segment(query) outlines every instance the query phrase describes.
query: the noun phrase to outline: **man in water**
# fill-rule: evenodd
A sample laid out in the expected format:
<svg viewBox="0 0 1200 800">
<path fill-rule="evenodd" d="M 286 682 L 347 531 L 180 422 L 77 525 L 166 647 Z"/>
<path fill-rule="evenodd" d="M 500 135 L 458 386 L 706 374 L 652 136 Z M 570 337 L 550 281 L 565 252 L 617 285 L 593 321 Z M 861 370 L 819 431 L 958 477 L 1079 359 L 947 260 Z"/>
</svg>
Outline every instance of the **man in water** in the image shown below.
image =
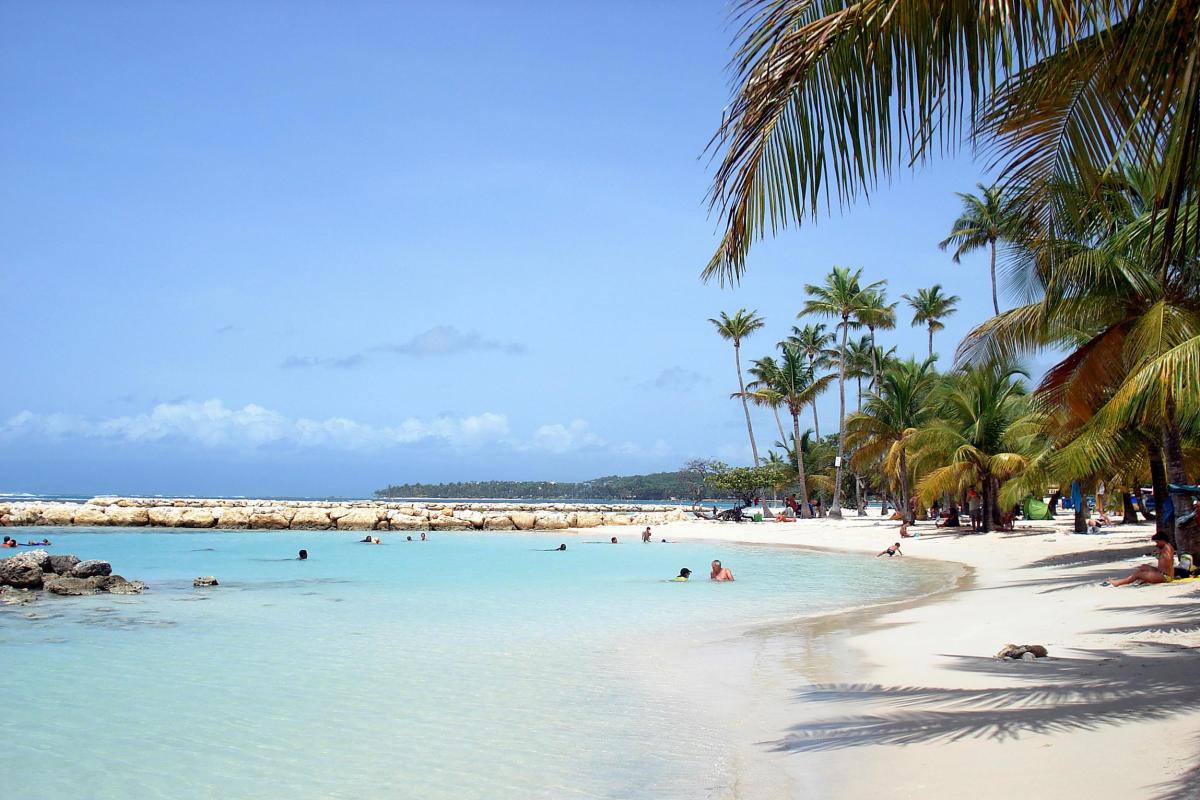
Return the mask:
<svg viewBox="0 0 1200 800">
<path fill-rule="evenodd" d="M 711 564 L 710 580 L 721 582 L 734 581 L 734 577 L 730 570 L 723 567 L 719 560 L 714 560 Z"/>
<path fill-rule="evenodd" d="M 9 548 L 16 548 L 18 545 L 15 540 L 8 536 L 4 536 L 3 542 L 0 547 Z"/>
<path fill-rule="evenodd" d="M 558 546 L 558 547 L 543 551 L 547 552 L 555 552 L 564 551 L 567 549 L 567 545 L 564 543 Z"/>
<path fill-rule="evenodd" d="M 651 539 L 651 527 L 646 527 L 642 533 L 642 543 L 649 543 Z"/>
<path fill-rule="evenodd" d="M 900 543 L 898 542 L 876 555 L 877 558 L 887 554 L 889 558 L 898 555 L 902 556 L 901 547 Z"/>
<path fill-rule="evenodd" d="M 618 539 L 615 536 L 610 539 L 610 543 L 614 544 L 618 543 Z"/>
<path fill-rule="evenodd" d="M 672 581 L 677 582 L 686 582 L 690 579 L 691 570 L 685 567 L 681 569 L 678 576 L 672 579 Z"/>
<path fill-rule="evenodd" d="M 420 533 L 420 541 L 425 542 L 423 541 L 427 541 L 427 536 L 425 532 Z"/>
<path fill-rule="evenodd" d="M 307 560 L 308 554 L 306 549 L 300 549 L 298 555 L 297 560 Z"/>
</svg>

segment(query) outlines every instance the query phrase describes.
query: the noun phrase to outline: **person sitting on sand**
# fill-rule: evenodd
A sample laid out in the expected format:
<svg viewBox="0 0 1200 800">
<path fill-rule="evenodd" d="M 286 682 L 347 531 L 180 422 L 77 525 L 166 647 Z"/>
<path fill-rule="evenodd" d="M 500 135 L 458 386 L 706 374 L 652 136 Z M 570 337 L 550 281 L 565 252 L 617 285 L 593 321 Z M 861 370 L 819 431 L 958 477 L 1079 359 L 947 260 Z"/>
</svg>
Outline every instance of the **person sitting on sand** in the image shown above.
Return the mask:
<svg viewBox="0 0 1200 800">
<path fill-rule="evenodd" d="M 300 549 L 298 555 L 297 560 L 307 560 L 308 554 L 306 549 Z"/>
<path fill-rule="evenodd" d="M 898 542 L 878 553 L 876 557 L 880 557 L 886 554 L 889 558 L 898 555 L 903 556 L 900 543 Z"/>
<path fill-rule="evenodd" d="M 943 512 L 935 523 L 935 527 L 958 527 L 961 523 L 959 517 L 959 510 L 956 504 L 951 504 L 946 512 Z"/>
<path fill-rule="evenodd" d="M 672 579 L 673 581 L 678 582 L 686 582 L 690 579 L 691 570 L 685 567 L 681 569 L 678 576 Z"/>
<path fill-rule="evenodd" d="M 721 582 L 734 581 L 734 577 L 730 570 L 723 567 L 719 560 L 714 560 L 711 565 L 710 580 Z"/>
<path fill-rule="evenodd" d="M 1171 581 L 1176 577 L 1174 563 L 1175 549 L 1166 533 L 1157 533 L 1151 538 L 1157 550 L 1157 564 L 1141 564 L 1128 576 L 1119 580 L 1106 581 L 1100 585 L 1110 585 L 1114 587 L 1124 586 L 1139 581 L 1148 584 L 1157 584 Z"/>
<path fill-rule="evenodd" d="M 642 543 L 649 543 L 651 539 L 651 527 L 646 527 L 642 533 Z"/>
</svg>

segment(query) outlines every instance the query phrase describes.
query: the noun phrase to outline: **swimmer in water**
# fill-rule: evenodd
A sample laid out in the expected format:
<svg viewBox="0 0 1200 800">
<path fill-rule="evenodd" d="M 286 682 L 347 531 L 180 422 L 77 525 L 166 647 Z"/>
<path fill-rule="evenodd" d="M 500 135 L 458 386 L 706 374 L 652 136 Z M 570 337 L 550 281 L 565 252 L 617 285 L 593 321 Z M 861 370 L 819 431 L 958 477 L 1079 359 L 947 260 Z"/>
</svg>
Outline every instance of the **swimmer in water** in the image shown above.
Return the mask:
<svg viewBox="0 0 1200 800">
<path fill-rule="evenodd" d="M 610 539 L 610 543 L 614 544 L 618 543 L 618 539 L 615 536 Z"/>
<path fill-rule="evenodd" d="M 413 540 L 412 536 L 410 535 L 408 535 L 406 539 L 408 542 L 412 542 Z"/>
<path fill-rule="evenodd" d="M 710 580 L 721 582 L 734 581 L 734 577 L 730 570 L 723 567 L 719 560 L 714 560 L 711 565 Z"/>
<path fill-rule="evenodd" d="M 372 543 L 373 539 L 369 534 L 368 536 L 366 536 L 361 540 L 359 540 L 359 543 Z"/>
<path fill-rule="evenodd" d="M 425 542 L 423 541 L 427 541 L 427 536 L 425 532 L 420 533 L 420 541 Z"/>
<path fill-rule="evenodd" d="M 564 543 L 558 546 L 558 547 L 543 551 L 547 552 L 553 552 L 564 551 L 567 549 L 567 545 Z"/>
<path fill-rule="evenodd" d="M 678 576 L 672 579 L 672 581 L 677 582 L 686 582 L 690 579 L 691 570 L 685 567 L 681 569 Z"/>
<path fill-rule="evenodd" d="M 651 539 L 651 531 L 650 527 L 646 527 L 642 533 L 642 543 L 649 543 Z"/>
<path fill-rule="evenodd" d="M 308 553 L 306 549 L 300 549 L 298 555 L 297 560 L 307 560 L 308 556 Z"/>
</svg>

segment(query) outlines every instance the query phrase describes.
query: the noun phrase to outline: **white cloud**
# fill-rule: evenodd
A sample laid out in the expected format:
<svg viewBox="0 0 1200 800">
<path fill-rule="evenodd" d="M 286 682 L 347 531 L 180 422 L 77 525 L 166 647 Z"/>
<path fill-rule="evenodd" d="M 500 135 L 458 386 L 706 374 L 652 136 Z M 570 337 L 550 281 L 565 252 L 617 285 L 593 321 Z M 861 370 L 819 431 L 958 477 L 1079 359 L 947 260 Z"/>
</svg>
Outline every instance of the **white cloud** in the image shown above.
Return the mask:
<svg viewBox="0 0 1200 800">
<path fill-rule="evenodd" d="M 583 420 L 577 419 L 566 425 L 560 423 L 543 425 L 536 430 L 530 443 L 525 449 L 537 449 L 559 454 L 595 447 L 604 447 L 605 440 L 591 431 L 587 422 Z"/>
<path fill-rule="evenodd" d="M 461 418 L 442 417 L 426 420 L 410 417 L 393 426 L 375 426 L 340 417 L 319 420 L 301 417 L 293 418 L 255 404 L 249 404 L 241 408 L 230 408 L 215 399 L 203 402 L 158 403 L 149 413 L 95 420 L 76 415 L 20 413 L 0 423 L 0 440 L 28 437 L 51 439 L 87 438 L 139 444 L 167 440 L 179 440 L 210 448 L 227 447 L 253 448 L 267 446 L 322 447 L 347 450 L 369 450 L 438 439 L 456 446 L 473 446 L 507 440 L 510 426 L 505 415 L 489 412 Z"/>
<path fill-rule="evenodd" d="M 498 351 L 513 354 L 519 354 L 526 351 L 526 346 L 516 343 L 508 343 L 487 339 L 475 331 L 462 331 L 451 325 L 440 325 L 418 334 L 406 342 L 398 344 L 382 345 L 372 349 L 379 351 L 414 356 L 445 355 L 470 351 Z"/>
</svg>

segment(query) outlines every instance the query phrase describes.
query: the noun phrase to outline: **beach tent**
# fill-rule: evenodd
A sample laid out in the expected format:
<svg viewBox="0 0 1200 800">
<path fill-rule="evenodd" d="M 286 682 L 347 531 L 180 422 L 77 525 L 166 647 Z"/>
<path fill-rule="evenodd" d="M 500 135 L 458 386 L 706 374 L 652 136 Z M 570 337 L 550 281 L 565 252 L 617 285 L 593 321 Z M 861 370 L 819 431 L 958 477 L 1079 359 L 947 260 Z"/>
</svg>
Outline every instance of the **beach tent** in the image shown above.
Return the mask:
<svg viewBox="0 0 1200 800">
<path fill-rule="evenodd" d="M 1023 512 L 1026 519 L 1033 520 L 1047 520 L 1051 519 L 1048 504 L 1040 500 L 1030 497 L 1025 500 L 1023 507 Z"/>
</svg>

